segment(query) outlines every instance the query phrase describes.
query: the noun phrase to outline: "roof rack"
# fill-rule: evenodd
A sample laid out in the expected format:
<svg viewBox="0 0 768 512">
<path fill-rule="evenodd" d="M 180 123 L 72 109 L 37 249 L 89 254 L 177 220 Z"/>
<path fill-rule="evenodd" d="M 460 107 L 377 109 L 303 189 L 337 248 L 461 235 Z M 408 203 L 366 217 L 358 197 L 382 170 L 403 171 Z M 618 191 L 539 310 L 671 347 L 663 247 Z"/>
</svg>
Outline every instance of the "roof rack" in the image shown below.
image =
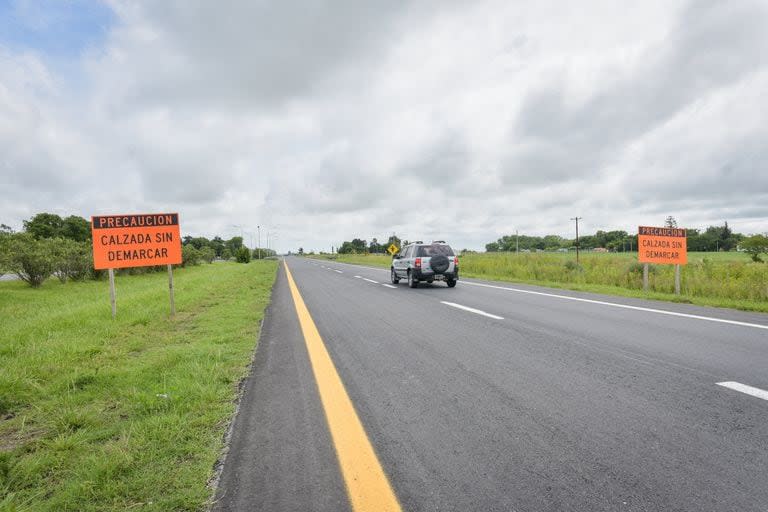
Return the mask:
<svg viewBox="0 0 768 512">
<path fill-rule="evenodd" d="M 424 242 L 420 240 L 418 240 L 410 243 L 414 244 L 423 244 Z"/>
<path fill-rule="evenodd" d="M 436 244 L 445 244 L 446 242 L 442 240 L 435 240 L 431 243 Z"/>
</svg>

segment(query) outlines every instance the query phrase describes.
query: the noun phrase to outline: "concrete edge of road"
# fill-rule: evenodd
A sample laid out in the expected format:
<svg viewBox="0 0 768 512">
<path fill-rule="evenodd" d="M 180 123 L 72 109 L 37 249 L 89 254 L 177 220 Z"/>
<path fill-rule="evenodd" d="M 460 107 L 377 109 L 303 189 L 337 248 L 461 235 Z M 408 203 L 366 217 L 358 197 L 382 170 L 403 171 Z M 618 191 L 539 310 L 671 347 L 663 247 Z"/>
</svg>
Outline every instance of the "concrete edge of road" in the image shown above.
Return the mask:
<svg viewBox="0 0 768 512">
<path fill-rule="evenodd" d="M 252 374 L 258 350 L 265 332 L 264 328 L 265 322 L 269 317 L 274 303 L 273 299 L 275 287 L 279 278 L 279 267 L 270 289 L 270 297 L 259 325 L 259 330 L 254 348 L 243 375 L 237 384 L 234 400 L 235 408 L 228 421 L 222 440 L 222 450 L 213 465 L 213 471 L 206 484 L 210 492 L 209 500 L 205 505 L 205 510 L 210 512 L 216 504 L 219 485 L 229 450 L 234 430 L 235 420 L 239 414 L 245 393 L 247 383 Z"/>
</svg>

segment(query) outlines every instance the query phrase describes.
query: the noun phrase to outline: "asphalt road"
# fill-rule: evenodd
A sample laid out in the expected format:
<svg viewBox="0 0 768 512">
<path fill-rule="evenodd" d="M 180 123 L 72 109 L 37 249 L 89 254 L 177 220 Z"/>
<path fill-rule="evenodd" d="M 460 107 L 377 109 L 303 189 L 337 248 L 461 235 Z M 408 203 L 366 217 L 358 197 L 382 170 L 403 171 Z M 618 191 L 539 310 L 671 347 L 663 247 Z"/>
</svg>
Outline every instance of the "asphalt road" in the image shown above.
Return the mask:
<svg viewBox="0 0 768 512">
<path fill-rule="evenodd" d="M 403 510 L 422 511 L 768 511 L 768 392 L 768 342 L 768 316 L 764 315 L 463 279 L 453 290 L 443 284 L 423 285 L 414 291 L 405 284 L 389 287 L 388 271 L 299 258 L 287 258 L 291 273 Z M 351 510 L 284 269 L 281 268 L 233 433 L 217 494 L 215 510 L 318 511 Z M 724 387 L 721 382 L 734 382 L 757 388 Z"/>
</svg>

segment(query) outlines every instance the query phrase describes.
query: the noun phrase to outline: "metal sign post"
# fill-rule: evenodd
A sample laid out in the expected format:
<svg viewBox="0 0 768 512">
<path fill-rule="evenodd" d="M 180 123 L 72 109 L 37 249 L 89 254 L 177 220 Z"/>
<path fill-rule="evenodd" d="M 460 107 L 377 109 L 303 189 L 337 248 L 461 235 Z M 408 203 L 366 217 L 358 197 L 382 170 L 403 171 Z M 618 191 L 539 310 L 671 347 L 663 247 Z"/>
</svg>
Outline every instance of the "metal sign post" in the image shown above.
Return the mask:
<svg viewBox="0 0 768 512">
<path fill-rule="evenodd" d="M 173 280 L 173 276 L 172 265 L 168 264 L 167 266 L 168 270 L 169 283 L 170 303 L 170 313 L 172 317 L 175 316 L 174 288 Z"/>
<path fill-rule="evenodd" d="M 648 292 L 649 284 L 649 265 L 650 264 L 646 263 L 643 266 L 643 288 L 644 292 Z"/>
<path fill-rule="evenodd" d="M 116 293 L 115 288 L 114 269 L 110 268 L 109 267 L 108 271 L 110 286 L 110 297 L 112 313 L 112 318 L 115 319 L 116 317 Z"/>
</svg>

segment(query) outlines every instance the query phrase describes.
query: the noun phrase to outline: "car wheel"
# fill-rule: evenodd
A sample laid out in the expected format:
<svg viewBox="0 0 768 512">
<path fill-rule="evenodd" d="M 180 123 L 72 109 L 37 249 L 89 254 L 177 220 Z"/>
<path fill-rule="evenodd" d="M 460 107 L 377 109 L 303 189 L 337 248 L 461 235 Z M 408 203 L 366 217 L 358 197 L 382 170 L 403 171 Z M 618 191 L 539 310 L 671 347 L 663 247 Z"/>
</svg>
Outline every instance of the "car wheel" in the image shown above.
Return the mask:
<svg viewBox="0 0 768 512">
<path fill-rule="evenodd" d="M 394 284 L 398 284 L 400 280 L 399 279 L 394 269 L 395 268 L 391 268 L 391 282 Z"/>
<path fill-rule="evenodd" d="M 452 288 L 456 286 L 457 282 L 455 279 L 449 279 L 446 281 L 448 287 Z"/>
<path fill-rule="evenodd" d="M 417 288 L 418 284 L 418 280 L 414 278 L 412 272 L 408 271 L 408 284 L 410 288 Z"/>
</svg>

